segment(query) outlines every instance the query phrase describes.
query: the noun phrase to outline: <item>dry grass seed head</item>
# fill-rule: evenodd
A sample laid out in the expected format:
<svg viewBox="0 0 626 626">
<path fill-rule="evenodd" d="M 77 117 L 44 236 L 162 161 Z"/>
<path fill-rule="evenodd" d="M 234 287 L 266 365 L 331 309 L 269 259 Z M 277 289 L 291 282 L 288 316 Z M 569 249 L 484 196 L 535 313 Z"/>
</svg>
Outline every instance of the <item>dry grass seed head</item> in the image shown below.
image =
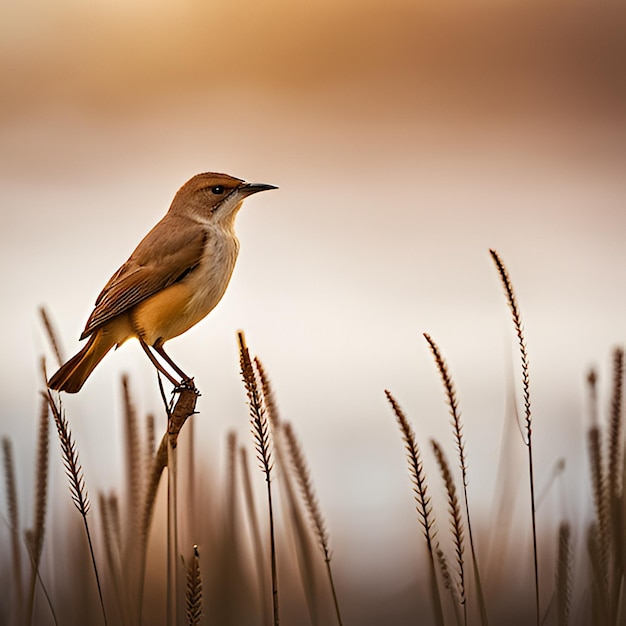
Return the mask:
<svg viewBox="0 0 626 626">
<path fill-rule="evenodd" d="M 43 399 L 40 413 L 36 476 L 35 516 L 33 529 L 31 534 L 32 542 L 31 549 L 34 562 L 38 566 L 43 546 L 43 540 L 45 529 L 45 521 L 47 506 L 48 478 L 49 452 L 49 411 L 47 399 Z"/>
<path fill-rule="evenodd" d="M 460 602 L 464 604 L 466 595 L 465 586 L 464 557 L 464 533 L 461 512 L 453 477 L 446 456 L 438 442 L 431 438 L 431 445 L 441 471 L 444 482 L 448 500 L 448 505 L 453 541 L 455 549 L 457 582 Z"/>
<path fill-rule="evenodd" d="M 265 408 L 264 399 L 260 389 L 257 374 L 252 363 L 243 332 L 239 331 L 238 336 L 240 351 L 240 366 L 249 406 L 253 437 L 258 460 L 268 480 L 272 467 L 272 458 L 269 425 Z"/>
<path fill-rule="evenodd" d="M 79 459 L 78 453 L 75 442 L 73 441 L 69 425 L 61 407 L 57 406 L 48 390 L 48 398 L 50 407 L 52 411 L 57 430 L 62 451 L 62 458 L 69 484 L 72 499 L 76 507 L 82 516 L 86 516 L 90 509 L 90 504 Z"/>
<path fill-rule="evenodd" d="M 326 560 L 330 560 L 329 549 L 329 536 L 325 521 L 320 509 L 302 447 L 294 431 L 293 426 L 289 423 L 284 423 L 283 428 L 292 464 L 298 484 L 310 518 L 317 540 Z"/>
<path fill-rule="evenodd" d="M 566 626 L 569 622 L 571 587 L 572 567 L 571 558 L 571 529 L 569 524 L 564 522 L 560 525 L 558 535 L 559 539 L 557 569 L 556 591 L 557 605 L 557 616 L 559 626 Z"/>
<path fill-rule="evenodd" d="M 624 366 L 624 350 L 616 347 L 613 354 L 613 375 L 611 395 L 609 423 L 608 479 L 610 496 L 612 501 L 619 500 L 621 489 L 621 458 L 623 442 L 622 438 L 623 420 L 623 388 Z"/>
<path fill-rule="evenodd" d="M 465 445 L 463 435 L 463 428 L 455 387 L 446 362 L 441 353 L 437 345 L 428 333 L 423 334 L 430 347 L 442 380 L 446 395 L 450 414 L 452 418 L 452 424 L 459 457 L 460 465 L 462 472 L 464 486 L 467 486 L 467 468 L 465 452 Z"/>
<path fill-rule="evenodd" d="M 53 350 L 59 368 L 65 361 L 64 356 L 60 346 L 60 342 L 58 339 L 58 334 L 45 307 L 41 306 L 39 310 L 45 330 Z"/>
<path fill-rule="evenodd" d="M 281 420 L 275 399 L 275 395 L 271 383 L 264 367 L 259 358 L 255 356 L 254 361 L 254 365 L 261 384 L 262 393 L 268 417 L 270 421 L 272 428 L 275 433 L 279 432 L 281 425 Z"/>
<path fill-rule="evenodd" d="M 429 552 L 434 555 L 432 542 L 436 534 L 432 510 L 427 483 L 419 448 L 412 428 L 402 410 L 390 391 L 386 390 L 385 393 L 395 415 L 402 434 L 408 461 L 410 478 L 413 485 L 414 496 L 416 501 L 418 517 L 423 530 Z"/>
<path fill-rule="evenodd" d="M 512 316 L 520 351 L 522 370 L 523 401 L 524 403 L 527 434 L 530 439 L 532 422 L 530 403 L 529 378 L 529 366 L 528 357 L 521 314 L 513 286 L 506 268 L 503 262 L 495 250 L 490 249 L 490 253 L 498 271 L 501 279 Z"/>
<path fill-rule="evenodd" d="M 189 563 L 186 576 L 186 608 L 187 622 L 189 626 L 197 626 L 200 622 L 202 614 L 202 601 L 203 593 L 199 557 L 198 546 L 194 545 L 192 558 Z"/>
</svg>

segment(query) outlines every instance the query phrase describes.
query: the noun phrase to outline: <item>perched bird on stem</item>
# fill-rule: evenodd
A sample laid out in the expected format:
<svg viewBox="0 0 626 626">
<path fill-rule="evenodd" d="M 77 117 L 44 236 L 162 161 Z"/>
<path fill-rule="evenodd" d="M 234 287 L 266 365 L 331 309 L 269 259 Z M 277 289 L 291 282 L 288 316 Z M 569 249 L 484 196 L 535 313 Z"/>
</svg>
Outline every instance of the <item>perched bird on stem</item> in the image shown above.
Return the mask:
<svg viewBox="0 0 626 626">
<path fill-rule="evenodd" d="M 140 243 L 127 261 L 110 279 L 96 300 L 95 307 L 80 338 L 88 340 L 87 344 L 52 376 L 48 384 L 51 389 L 73 393 L 79 391 L 92 371 L 112 347 L 119 346 L 129 338 L 136 337 L 153 364 L 176 386 L 191 384 L 191 380 L 172 360 L 164 350 L 164 342 L 185 332 L 205 317 L 218 303 L 224 294 L 232 274 L 239 250 L 239 243 L 234 230 L 235 218 L 245 198 L 255 193 L 277 188 L 267 184 L 251 184 L 225 174 L 203 173 L 195 176 L 182 186 L 175 196 L 168 212 Z M 158 354 L 181 379 L 176 379 L 158 359 Z"/>
</svg>

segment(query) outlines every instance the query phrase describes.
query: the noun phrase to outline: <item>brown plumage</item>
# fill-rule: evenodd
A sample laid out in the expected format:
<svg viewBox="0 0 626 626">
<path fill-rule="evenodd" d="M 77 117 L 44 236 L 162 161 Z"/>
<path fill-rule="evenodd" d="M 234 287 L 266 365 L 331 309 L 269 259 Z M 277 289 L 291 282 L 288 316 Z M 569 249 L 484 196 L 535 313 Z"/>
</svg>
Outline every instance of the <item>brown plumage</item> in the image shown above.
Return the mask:
<svg viewBox="0 0 626 626">
<path fill-rule="evenodd" d="M 55 373 L 48 383 L 50 388 L 71 393 L 79 391 L 93 370 L 111 348 L 120 345 L 130 338 L 136 337 L 156 367 L 176 385 L 189 379 L 164 351 L 162 344 L 186 331 L 206 316 L 220 301 L 228 285 L 238 254 L 239 244 L 234 231 L 234 219 L 245 198 L 257 192 L 276 188 L 266 184 L 251 184 L 225 174 L 205 173 L 194 176 L 177 193 L 168 212 L 140 243 L 127 261 L 110 279 L 96 300 L 95 307 L 81 336 L 81 340 L 88 338 L 87 344 Z M 182 379 L 177 380 L 158 362 L 150 347 L 154 349 Z"/>
</svg>

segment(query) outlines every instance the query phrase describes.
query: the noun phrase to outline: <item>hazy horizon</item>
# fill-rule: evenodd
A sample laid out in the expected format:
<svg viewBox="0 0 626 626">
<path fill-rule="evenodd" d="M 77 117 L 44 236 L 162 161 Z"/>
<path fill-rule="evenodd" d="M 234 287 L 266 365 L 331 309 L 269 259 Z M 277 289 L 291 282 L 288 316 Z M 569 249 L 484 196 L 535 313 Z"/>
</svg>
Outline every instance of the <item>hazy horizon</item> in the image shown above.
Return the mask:
<svg viewBox="0 0 626 626">
<path fill-rule="evenodd" d="M 292 421 L 302 441 L 335 547 L 334 558 L 345 574 L 367 582 L 372 563 L 379 563 L 389 588 L 395 590 L 420 557 L 418 533 L 400 437 L 382 390 L 389 388 L 406 411 L 424 448 L 436 436 L 451 455 L 454 451 L 442 389 L 422 332 L 431 333 L 452 369 L 466 426 L 471 492 L 479 516 L 489 519 L 506 402 L 509 364 L 519 367 L 508 310 L 488 249 L 497 248 L 510 272 L 523 314 L 530 360 L 539 486 L 547 484 L 555 461 L 566 458 L 566 472 L 541 513 L 545 529 L 563 515 L 578 519 L 589 502 L 584 436 L 589 416 L 584 384 L 589 367 L 599 368 L 601 390 L 609 390 L 611 349 L 625 343 L 626 293 L 626 147 L 623 7 L 512 2 L 507 7 L 390 3 L 215 3 L 210 10 L 193 3 L 162 3 L 147 15 L 144 2 L 88 7 L 69 1 L 35 11 L 16 5 L 0 9 L 0 68 L 4 86 L 0 112 L 0 191 L 4 223 L 0 238 L 5 294 L 1 432 L 16 444 L 21 502 L 30 503 L 41 353 L 48 354 L 48 370 L 55 368 L 38 321 L 38 306 L 46 305 L 57 325 L 68 357 L 78 349 L 80 333 L 102 286 L 165 211 L 178 187 L 199 171 L 223 171 L 250 181 L 276 184 L 280 190 L 248 199 L 236 222 L 242 250 L 227 295 L 207 320 L 169 344 L 169 351 L 201 389 L 197 420 L 198 453 L 221 469 L 226 431 L 235 428 L 241 443 L 251 444 L 234 334 L 241 327 L 270 374 L 284 419 Z M 153 370 L 135 341 L 108 355 L 78 396 L 63 398 L 91 491 L 114 489 L 122 472 L 119 376 L 126 371 L 143 413 L 163 415 Z M 429 471 L 437 478 L 434 461 L 426 454 Z"/>
</svg>

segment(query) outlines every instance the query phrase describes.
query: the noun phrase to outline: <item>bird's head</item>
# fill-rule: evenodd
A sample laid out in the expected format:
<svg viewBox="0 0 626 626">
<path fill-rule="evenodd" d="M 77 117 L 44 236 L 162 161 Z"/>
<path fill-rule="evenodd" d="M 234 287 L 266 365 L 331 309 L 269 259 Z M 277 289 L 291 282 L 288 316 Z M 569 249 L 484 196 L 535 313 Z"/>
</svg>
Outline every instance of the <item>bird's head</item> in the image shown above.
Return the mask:
<svg viewBox="0 0 626 626">
<path fill-rule="evenodd" d="M 240 179 L 222 173 L 203 173 L 195 176 L 185 183 L 178 191 L 171 205 L 169 212 L 173 214 L 181 215 L 205 224 L 214 224 L 227 227 L 232 226 L 235 217 L 245 198 L 255 193 L 278 188 L 272 185 L 264 184 L 248 183 Z"/>
</svg>

